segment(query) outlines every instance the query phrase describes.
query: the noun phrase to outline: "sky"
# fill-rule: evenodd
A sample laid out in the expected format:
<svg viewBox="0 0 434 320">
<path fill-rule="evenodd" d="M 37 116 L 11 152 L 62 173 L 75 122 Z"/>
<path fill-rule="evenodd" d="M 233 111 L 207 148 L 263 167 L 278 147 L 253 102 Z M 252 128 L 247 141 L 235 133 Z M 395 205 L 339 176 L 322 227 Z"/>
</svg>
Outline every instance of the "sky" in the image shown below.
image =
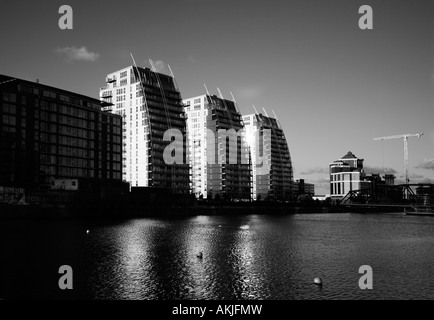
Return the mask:
<svg viewBox="0 0 434 320">
<path fill-rule="evenodd" d="M 166 73 L 170 64 L 184 99 L 205 93 L 204 82 L 212 95 L 219 88 L 227 99 L 232 91 L 243 115 L 253 113 L 253 104 L 259 110 L 266 109 L 269 114 L 276 113 L 286 135 L 294 170 L 294 177 L 316 185 L 316 194 L 327 194 L 329 190 L 328 165 L 350 151 L 364 160 L 366 172 L 395 174 L 400 182 L 404 182 L 403 140 L 373 141 L 374 137 L 413 133 L 425 133 L 421 138 L 409 138 L 409 170 L 411 183 L 434 182 L 434 0 L 403 1 L 395 0 L 247 0 L 190 0 L 60 1 L 0 0 L 0 73 L 57 87 L 97 98 L 107 74 L 131 65 L 131 52 L 139 66 L 149 66 L 149 59 L 153 60 L 160 72 Z M 59 7 L 67 3 L 73 10 L 73 30 L 59 29 Z M 359 29 L 359 9 L 364 4 L 373 8 L 373 30 Z"/>
</svg>

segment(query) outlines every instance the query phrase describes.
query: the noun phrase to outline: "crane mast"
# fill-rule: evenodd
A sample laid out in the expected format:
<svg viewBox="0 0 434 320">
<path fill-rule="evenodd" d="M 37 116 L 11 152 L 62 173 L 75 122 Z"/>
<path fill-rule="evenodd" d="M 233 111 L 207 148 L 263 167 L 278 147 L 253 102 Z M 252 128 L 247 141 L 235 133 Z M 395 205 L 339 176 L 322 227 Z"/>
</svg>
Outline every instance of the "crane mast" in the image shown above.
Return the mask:
<svg viewBox="0 0 434 320">
<path fill-rule="evenodd" d="M 405 184 L 409 184 L 409 180 L 408 175 L 409 177 L 408 170 L 408 138 L 411 137 L 416 137 L 420 138 L 423 134 L 424 133 L 419 133 L 415 134 L 410 134 L 396 135 L 381 137 L 374 138 L 374 140 L 379 141 L 377 140 L 382 140 L 397 139 L 402 138 L 404 143 L 404 157 L 405 177 Z"/>
</svg>

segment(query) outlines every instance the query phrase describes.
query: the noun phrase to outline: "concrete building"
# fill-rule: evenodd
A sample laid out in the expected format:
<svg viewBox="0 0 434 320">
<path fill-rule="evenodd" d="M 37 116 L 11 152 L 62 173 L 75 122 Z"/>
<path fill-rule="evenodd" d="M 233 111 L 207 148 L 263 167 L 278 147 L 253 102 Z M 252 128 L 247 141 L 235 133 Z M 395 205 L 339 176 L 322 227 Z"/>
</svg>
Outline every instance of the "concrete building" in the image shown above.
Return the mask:
<svg viewBox="0 0 434 320">
<path fill-rule="evenodd" d="M 106 110 L 112 113 L 121 115 L 123 119 L 123 144 L 124 148 L 123 157 L 123 179 L 130 183 L 132 187 L 147 187 L 171 189 L 173 192 L 186 194 L 190 193 L 189 166 L 186 157 L 186 140 L 182 141 L 178 147 L 181 152 L 181 162 L 167 163 L 164 154 L 165 149 L 171 142 L 171 137 L 164 136 L 169 129 L 179 132 L 184 139 L 186 132 L 186 124 L 181 96 L 173 77 L 145 68 L 130 66 L 108 74 L 106 78 L 107 85 L 100 89 L 100 96 L 107 104 Z"/>
<path fill-rule="evenodd" d="M 58 180 L 70 181 L 99 180 L 121 182 L 122 176 L 122 119 L 119 115 L 109 114 L 102 111 L 100 101 L 96 99 L 38 83 L 0 75 L 0 149 L 0 186 L 23 188 L 27 190 L 48 189 L 56 184 Z"/>
<path fill-rule="evenodd" d="M 425 205 L 426 206 L 434 206 L 434 184 L 420 184 L 416 189 L 416 193 L 417 197 L 421 204 Z"/>
<path fill-rule="evenodd" d="M 304 179 L 300 179 L 294 182 L 294 189 L 293 191 L 295 196 L 303 195 L 307 195 L 314 196 L 315 194 L 315 189 L 314 184 L 308 183 L 305 182 Z"/>
<path fill-rule="evenodd" d="M 251 200 L 252 193 L 251 186 L 251 169 L 248 149 L 245 139 L 244 128 L 241 116 L 234 102 L 212 95 L 203 95 L 183 100 L 187 117 L 188 147 L 188 155 L 191 167 L 192 190 L 197 197 L 214 198 L 218 195 L 221 199 L 242 200 Z"/>
<path fill-rule="evenodd" d="M 243 119 L 246 129 L 247 142 L 250 148 L 252 163 L 253 187 L 253 199 L 288 201 L 292 199 L 293 195 L 293 171 L 291 157 L 285 136 L 282 128 L 276 119 L 260 114 L 243 115 Z"/>
<path fill-rule="evenodd" d="M 369 188 L 369 181 L 365 181 L 365 177 L 366 175 L 363 169 L 363 163 L 364 159 L 357 158 L 350 150 L 348 153 L 341 158 L 329 164 L 330 174 L 330 196 L 332 200 L 337 200 L 341 199 L 349 192 Z"/>
</svg>

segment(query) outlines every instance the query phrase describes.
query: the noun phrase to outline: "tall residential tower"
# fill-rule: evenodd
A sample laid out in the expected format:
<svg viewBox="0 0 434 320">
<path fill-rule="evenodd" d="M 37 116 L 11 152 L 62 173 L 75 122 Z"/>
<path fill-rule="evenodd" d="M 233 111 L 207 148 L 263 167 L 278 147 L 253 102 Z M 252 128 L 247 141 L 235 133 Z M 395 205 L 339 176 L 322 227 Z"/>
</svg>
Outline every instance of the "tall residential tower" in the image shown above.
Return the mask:
<svg viewBox="0 0 434 320">
<path fill-rule="evenodd" d="M 166 188 L 178 193 L 189 193 L 190 189 L 189 180 L 189 165 L 186 160 L 185 141 L 178 147 L 182 152 L 182 161 L 171 164 L 166 162 L 163 156 L 165 148 L 172 142 L 164 135 L 170 129 L 180 132 L 185 138 L 186 126 L 181 96 L 173 77 L 154 71 L 154 69 L 131 66 L 108 74 L 106 78 L 107 85 L 100 89 L 100 96 L 107 104 L 106 110 L 121 115 L 123 119 L 123 144 L 124 148 L 123 159 L 123 179 L 128 182 L 134 187 L 143 187 Z"/>
<path fill-rule="evenodd" d="M 191 167 L 192 189 L 197 197 L 214 198 L 218 195 L 221 199 L 234 200 L 251 200 L 251 168 L 248 150 L 245 139 L 244 127 L 241 116 L 234 101 L 227 100 L 216 96 L 207 94 L 183 100 L 187 117 L 188 144 L 188 154 Z"/>
<path fill-rule="evenodd" d="M 257 113 L 243 116 L 243 118 L 246 129 L 247 142 L 250 148 L 252 163 L 253 187 L 253 197 L 256 201 L 259 198 L 265 200 L 265 199 L 283 201 L 289 201 L 292 199 L 293 187 L 293 171 L 290 153 L 284 133 L 282 128 L 276 119 Z"/>
</svg>

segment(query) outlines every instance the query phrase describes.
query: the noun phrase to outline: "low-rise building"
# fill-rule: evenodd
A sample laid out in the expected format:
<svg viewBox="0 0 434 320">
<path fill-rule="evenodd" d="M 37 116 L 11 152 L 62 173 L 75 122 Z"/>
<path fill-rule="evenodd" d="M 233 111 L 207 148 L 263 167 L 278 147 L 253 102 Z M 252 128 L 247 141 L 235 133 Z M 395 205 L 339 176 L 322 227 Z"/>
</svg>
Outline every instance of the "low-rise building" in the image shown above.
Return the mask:
<svg viewBox="0 0 434 320">
<path fill-rule="evenodd" d="M 329 164 L 330 176 L 330 196 L 332 200 L 341 200 L 348 192 L 365 189 L 369 188 L 369 182 L 364 180 L 366 175 L 363 169 L 363 163 L 364 159 L 357 158 L 350 150 L 348 153 L 341 158 Z"/>
<path fill-rule="evenodd" d="M 305 182 L 304 179 L 299 179 L 294 182 L 294 195 L 296 196 L 303 195 L 307 195 L 314 196 L 315 194 L 315 188 L 314 184 L 308 183 Z"/>
</svg>

